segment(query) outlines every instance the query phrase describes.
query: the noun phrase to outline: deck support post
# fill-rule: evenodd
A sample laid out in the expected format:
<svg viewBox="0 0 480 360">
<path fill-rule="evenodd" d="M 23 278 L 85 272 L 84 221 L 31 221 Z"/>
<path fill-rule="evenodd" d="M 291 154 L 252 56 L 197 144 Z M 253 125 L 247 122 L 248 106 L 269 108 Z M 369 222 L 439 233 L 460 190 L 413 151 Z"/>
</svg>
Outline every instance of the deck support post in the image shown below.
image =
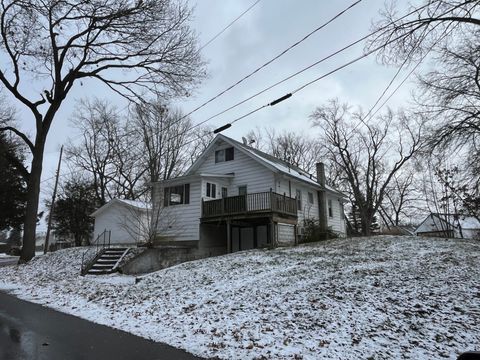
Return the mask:
<svg viewBox="0 0 480 360">
<path fill-rule="evenodd" d="M 231 234 L 231 224 L 230 220 L 227 220 L 226 222 L 227 240 L 227 253 L 231 253 L 232 251 Z"/>
<path fill-rule="evenodd" d="M 297 229 L 297 225 L 294 225 L 294 245 L 298 245 L 298 240 Z"/>
<path fill-rule="evenodd" d="M 270 246 L 271 248 L 275 248 L 276 246 L 276 234 L 275 223 L 272 216 L 272 218 L 270 218 L 270 224 L 269 222 L 270 232 L 271 242 Z"/>
</svg>

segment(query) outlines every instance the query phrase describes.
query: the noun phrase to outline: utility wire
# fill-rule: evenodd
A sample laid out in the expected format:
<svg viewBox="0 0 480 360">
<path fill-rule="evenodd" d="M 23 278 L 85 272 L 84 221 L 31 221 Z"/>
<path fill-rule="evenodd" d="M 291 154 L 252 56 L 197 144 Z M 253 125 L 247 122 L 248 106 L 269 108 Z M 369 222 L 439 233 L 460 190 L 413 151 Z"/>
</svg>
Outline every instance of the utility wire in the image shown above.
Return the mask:
<svg viewBox="0 0 480 360">
<path fill-rule="evenodd" d="M 364 36 L 350 44 L 323 58 L 314 63 L 279 81 L 241 101 L 222 111 L 198 123 L 192 127 L 192 129 L 201 125 L 233 109 L 258 96 L 292 78 L 327 60 L 340 53 L 356 45 L 362 41 L 378 33 L 383 31 L 390 26 L 386 25 Z M 172 126 L 184 119 L 208 103 L 221 96 L 225 91 L 218 94 L 197 108 L 192 110 L 191 112 L 183 116 L 167 126 L 166 131 Z M 401 17 L 396 19 L 394 23 L 422 10 L 432 4 L 426 4 L 409 12 Z M 349 8 L 345 9 L 342 13 L 346 11 L 357 4 L 359 2 L 351 4 Z M 322 25 L 313 31 L 318 31 L 322 26 L 326 26 L 326 24 Z M 314 32 L 312 32 L 304 37 L 305 38 L 311 35 Z M 151 109 L 147 108 L 147 111 L 154 113 Z M 243 79 L 236 82 L 239 83 L 243 81 Z M 334 21 L 335 17 L 329 21 Z M 433 2 L 437 2 L 440 0 L 436 0 Z"/>
<path fill-rule="evenodd" d="M 167 141 L 173 140 L 176 137 L 181 136 L 185 133 L 230 110 L 248 101 L 261 94 L 324 61 L 353 46 L 379 32 L 384 30 L 389 26 L 385 26 L 367 35 L 344 47 L 299 71 L 253 95 L 217 114 L 205 120 L 190 127 L 180 134 L 166 140 Z M 317 78 L 303 85 L 285 96 L 270 103 L 261 106 L 237 118 L 230 122 L 229 127 L 234 123 L 255 113 L 266 107 L 275 105 L 279 102 L 284 100 L 314 83 L 370 55 L 385 46 L 408 35 L 401 35 L 376 48 Z M 358 0 L 326 23 L 322 25 L 307 35 L 301 40 L 282 53 L 286 52 L 291 48 L 303 41 L 314 33 L 327 25 L 339 16 L 363 0 Z M 395 20 L 394 22 L 401 20 L 423 9 L 432 4 L 427 4 L 410 12 Z M 182 120 L 200 108 L 193 110 L 188 114 L 168 125 L 166 130 L 178 122 Z M 205 103 L 205 105 L 222 95 L 224 91 Z M 198 139 L 196 138 L 183 144 L 183 147 Z M 40 181 L 43 182 L 53 179 L 55 176 Z M 243 82 L 246 78 L 237 81 L 237 83 Z M 75 171 L 64 175 L 64 176 L 73 174 Z M 391 94 L 387 101 L 390 99 L 393 94 Z M 401 85 L 407 80 L 405 78 Z M 252 72 L 248 77 L 254 74 Z M 274 61 L 274 57 L 270 62 Z M 277 57 L 282 56 L 277 54 Z M 253 72 L 259 71 L 259 69 Z M 256 5 L 256 3 L 251 6 Z"/>
<path fill-rule="evenodd" d="M 224 28 L 219 32 L 203 45 L 198 49 L 198 53 L 202 50 L 215 40 L 229 28 L 244 15 L 248 12 L 260 2 L 262 0 L 258 0 L 254 3 L 237 17 L 232 21 Z"/>
<path fill-rule="evenodd" d="M 421 43 L 427 36 L 429 34 L 439 26 L 441 25 L 438 23 L 431 29 L 429 29 L 429 25 L 426 26 L 423 32 L 413 48 L 410 51 L 390 81 L 380 95 L 376 101 L 370 108 L 364 118 L 367 119 L 370 115 L 370 118 L 365 121 L 370 121 L 371 117 L 372 112 L 392 85 L 402 70 L 409 60 L 410 56 L 413 55 L 414 51 L 419 47 Z M 438 3 L 438 4 L 434 12 L 435 13 L 439 8 L 442 3 Z M 416 68 L 418 66 L 418 65 L 414 67 Z M 363 122 L 363 119 L 360 120 Z M 427 53 L 431 50 L 430 49 Z M 443 15 L 446 13 L 442 14 Z"/>
<path fill-rule="evenodd" d="M 381 110 L 403 85 L 416 70 L 421 64 L 437 44 L 451 33 L 458 25 L 454 26 L 455 27 L 450 30 L 447 29 L 451 26 L 449 24 L 441 35 L 428 49 L 411 70 L 382 103 L 374 112 L 372 112 L 381 99 L 386 93 L 400 72 L 398 70 L 385 89 L 371 108 L 365 117 L 365 120 L 361 119 L 361 121 L 354 126 L 347 135 L 347 137 L 351 135 L 358 127 L 362 123 L 365 125 Z M 423 38 L 440 25 L 438 23 L 434 28 L 429 31 Z M 421 41 L 421 40 L 417 44 L 416 48 Z M 412 49 L 411 54 L 414 50 L 416 49 Z M 406 63 L 404 62 L 402 66 Z M 367 117 L 368 115 L 371 115 L 367 118 Z"/>
<path fill-rule="evenodd" d="M 256 108 L 241 116 L 236 118 L 229 123 L 217 129 L 216 132 L 220 132 L 230 127 L 236 122 L 249 116 L 269 106 L 274 106 L 279 102 L 285 100 L 293 95 L 314 83 L 329 76 L 334 73 L 368 56 L 389 44 L 408 36 L 408 34 L 404 34 L 392 39 L 391 39 L 386 43 L 379 46 L 335 69 L 303 85 L 299 88 L 284 96 L 272 102 Z M 346 46 L 330 55 L 325 57 L 301 70 L 278 82 L 253 95 L 219 113 L 196 124 L 190 127 L 181 133 L 174 136 L 166 140 L 167 141 L 173 140 L 176 137 L 181 136 L 185 133 L 232 109 L 282 83 L 324 61 L 353 46 L 369 37 L 386 29 L 389 26 L 384 26 Z M 397 22 L 425 8 L 427 4 L 410 12 L 395 20 L 394 22 Z M 177 122 L 181 121 L 185 117 L 182 117 L 167 126 L 167 129 L 172 126 Z M 193 140 L 183 144 L 186 145 L 194 141 Z M 418 26 L 419 29 L 422 26 Z"/>
<path fill-rule="evenodd" d="M 300 44 L 306 40 L 311 36 L 333 22 L 340 17 L 349 10 L 354 7 L 358 4 L 364 0 L 357 0 L 350 5 L 346 8 L 338 13 L 327 21 L 308 33 L 308 34 L 288 47 L 268 61 L 262 65 L 258 67 L 219 93 L 208 100 L 204 102 L 189 112 L 178 119 L 173 123 L 169 125 L 172 126 L 177 122 L 179 122 L 220 97 L 257 73 L 275 61 Z"/>
</svg>

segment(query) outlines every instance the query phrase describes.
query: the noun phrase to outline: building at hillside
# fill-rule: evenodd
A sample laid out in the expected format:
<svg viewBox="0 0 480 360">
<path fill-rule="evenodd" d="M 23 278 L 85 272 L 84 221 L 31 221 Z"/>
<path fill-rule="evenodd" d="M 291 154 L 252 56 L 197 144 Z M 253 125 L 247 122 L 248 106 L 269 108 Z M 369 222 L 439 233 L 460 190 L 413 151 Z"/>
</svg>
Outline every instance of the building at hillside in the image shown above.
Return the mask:
<svg viewBox="0 0 480 360">
<path fill-rule="evenodd" d="M 265 153 L 220 134 L 211 143 L 204 152 L 183 176 L 159 182 L 153 183 L 153 213 L 162 212 L 162 218 L 157 227 L 157 235 L 163 239 L 208 250 L 210 255 L 256 248 L 296 244 L 305 232 L 305 224 L 309 222 L 317 223 L 323 231 L 345 236 L 346 230 L 343 206 L 346 199 L 343 194 L 326 184 L 324 165 L 318 163 L 316 176 Z"/>
<path fill-rule="evenodd" d="M 114 198 L 90 215 L 95 219 L 94 227 L 93 242 L 106 231 L 109 235 L 106 237 L 111 245 L 136 245 L 144 242 L 149 228 L 149 215 L 150 205 L 141 201 L 125 200 Z"/>
<path fill-rule="evenodd" d="M 417 228 L 414 233 L 418 236 L 441 237 L 452 238 L 480 238 L 480 223 L 477 218 L 456 214 L 448 214 L 430 213 Z"/>
</svg>

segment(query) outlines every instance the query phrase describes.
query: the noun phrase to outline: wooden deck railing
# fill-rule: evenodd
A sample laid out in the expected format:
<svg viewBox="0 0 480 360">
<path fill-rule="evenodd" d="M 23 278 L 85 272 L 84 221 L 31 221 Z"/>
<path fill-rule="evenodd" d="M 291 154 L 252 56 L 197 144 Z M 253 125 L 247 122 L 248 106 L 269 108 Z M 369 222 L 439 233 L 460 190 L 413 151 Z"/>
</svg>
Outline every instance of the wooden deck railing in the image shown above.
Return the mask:
<svg viewBox="0 0 480 360">
<path fill-rule="evenodd" d="M 241 214 L 274 212 L 293 216 L 297 216 L 297 204 L 296 199 L 283 195 L 272 192 L 262 192 L 260 193 L 252 193 L 244 195 L 233 196 L 215 200 L 203 201 L 202 206 L 202 217 L 215 217 Z"/>
</svg>

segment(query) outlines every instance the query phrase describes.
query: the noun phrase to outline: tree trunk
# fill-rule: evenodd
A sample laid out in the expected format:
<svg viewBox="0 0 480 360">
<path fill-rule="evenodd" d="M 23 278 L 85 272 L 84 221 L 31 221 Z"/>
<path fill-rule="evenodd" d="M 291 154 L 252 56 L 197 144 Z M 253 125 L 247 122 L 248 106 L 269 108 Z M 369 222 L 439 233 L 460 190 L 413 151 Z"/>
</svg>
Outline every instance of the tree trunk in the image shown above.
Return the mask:
<svg viewBox="0 0 480 360">
<path fill-rule="evenodd" d="M 36 139 L 38 140 L 35 145 L 27 189 L 27 199 L 25 216 L 23 240 L 23 244 L 19 262 L 26 262 L 32 259 L 35 255 L 35 242 L 37 218 L 39 201 L 40 187 L 40 183 L 42 171 L 42 165 L 45 139 Z"/>
<path fill-rule="evenodd" d="M 370 236 L 371 234 L 371 227 L 373 216 L 369 216 L 371 215 L 361 213 L 361 219 L 362 235 L 366 236 Z"/>
</svg>

